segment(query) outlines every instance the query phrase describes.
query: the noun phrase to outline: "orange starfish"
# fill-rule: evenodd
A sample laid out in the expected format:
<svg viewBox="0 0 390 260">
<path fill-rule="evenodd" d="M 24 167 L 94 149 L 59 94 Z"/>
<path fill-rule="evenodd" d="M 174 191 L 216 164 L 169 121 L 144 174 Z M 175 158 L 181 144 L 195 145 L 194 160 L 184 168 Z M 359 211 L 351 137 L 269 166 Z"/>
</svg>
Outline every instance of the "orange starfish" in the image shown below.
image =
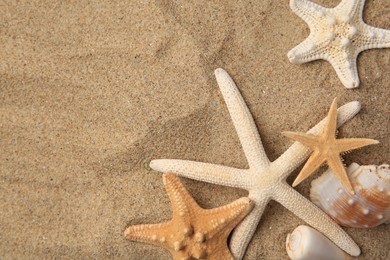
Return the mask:
<svg viewBox="0 0 390 260">
<path fill-rule="evenodd" d="M 232 230 L 250 211 L 253 205 L 247 197 L 239 199 L 228 205 L 213 209 L 204 209 L 200 207 L 181 183 L 178 177 L 173 174 L 168 173 L 163 175 L 163 180 L 172 205 L 173 216 L 171 220 L 164 223 L 139 225 L 131 226 L 125 230 L 125 237 L 131 240 L 139 241 L 163 247 L 167 249 L 175 259 L 234 259 L 227 246 L 227 238 Z"/>
<path fill-rule="evenodd" d="M 369 145 L 380 143 L 377 141 L 372 139 L 354 138 L 336 139 L 337 111 L 337 99 L 335 98 L 331 106 L 327 117 L 327 121 L 322 130 L 321 134 L 317 136 L 303 133 L 283 132 L 284 135 L 294 140 L 298 141 L 307 146 L 313 151 L 309 159 L 291 186 L 295 187 L 296 186 L 309 176 L 325 162 L 326 162 L 343 185 L 351 194 L 355 194 L 350 182 L 341 158 L 339 154 Z"/>
</svg>

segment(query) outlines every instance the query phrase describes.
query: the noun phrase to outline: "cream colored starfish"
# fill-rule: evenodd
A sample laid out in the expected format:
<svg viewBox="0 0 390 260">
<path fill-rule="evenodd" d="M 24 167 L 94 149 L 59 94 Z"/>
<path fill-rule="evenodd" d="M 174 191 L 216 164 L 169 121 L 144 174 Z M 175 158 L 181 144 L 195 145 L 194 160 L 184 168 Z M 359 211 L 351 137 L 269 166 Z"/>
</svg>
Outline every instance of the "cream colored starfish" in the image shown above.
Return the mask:
<svg viewBox="0 0 390 260">
<path fill-rule="evenodd" d="M 310 35 L 304 41 L 289 52 L 288 57 L 292 63 L 303 63 L 315 60 L 322 59 L 330 62 L 345 87 L 350 88 L 355 88 L 359 86 L 359 80 L 356 60 L 359 53 L 365 50 L 375 48 L 386 48 L 390 47 L 390 30 L 381 29 L 367 25 L 363 20 L 363 9 L 365 0 L 342 0 L 340 4 L 334 8 L 326 8 L 312 2 L 305 0 L 290 0 L 290 8 L 309 25 L 310 31 Z"/>
<path fill-rule="evenodd" d="M 310 147 L 313 152 L 305 165 L 295 180 L 292 185 L 294 187 L 308 177 L 326 161 L 333 172 L 347 190 L 352 194 L 355 194 L 341 159 L 340 154 L 348 151 L 370 145 L 380 143 L 374 139 L 352 138 L 336 139 L 337 109 L 337 99 L 334 99 L 326 119 L 327 121 L 320 135 L 316 136 L 311 134 L 288 132 L 283 132 L 284 135 L 309 147 Z"/>
<path fill-rule="evenodd" d="M 233 258 L 229 250 L 226 242 L 229 235 L 232 230 L 248 213 L 252 208 L 252 204 L 248 198 L 242 198 L 222 207 L 211 209 L 204 209 L 200 207 L 181 183 L 178 177 L 173 174 L 168 173 L 163 175 L 163 181 L 171 202 L 172 212 L 172 219 L 167 222 L 156 224 L 144 224 L 131 226 L 125 230 L 125 237 L 131 240 L 143 242 L 163 247 L 169 251 L 175 260 L 190 259 L 228 260 Z"/>
<path fill-rule="evenodd" d="M 266 206 L 270 200 L 276 200 L 289 210 L 332 240 L 341 248 L 350 254 L 356 256 L 360 254 L 360 249 L 354 242 L 339 226 L 317 207 L 287 184 L 286 177 L 308 157 L 310 150 L 304 146 L 296 142 L 274 162 L 269 161 L 262 145 L 261 140 L 252 117 L 242 97 L 230 76 L 222 68 L 215 71 L 216 78 L 225 101 L 249 165 L 249 169 L 240 169 L 219 165 L 192 161 L 167 159 L 153 160 L 149 163 L 152 169 L 163 172 L 172 172 L 185 177 L 206 182 L 245 189 L 249 191 L 248 197 L 255 202 L 254 208 L 251 212 L 237 227 L 233 232 L 230 244 L 230 248 L 236 259 L 242 259 L 248 244 L 251 239 Z M 345 105 L 338 110 L 338 126 L 350 119 L 360 110 L 360 104 L 356 101 Z M 308 132 L 314 134 L 319 133 L 324 123 L 324 119 Z"/>
</svg>

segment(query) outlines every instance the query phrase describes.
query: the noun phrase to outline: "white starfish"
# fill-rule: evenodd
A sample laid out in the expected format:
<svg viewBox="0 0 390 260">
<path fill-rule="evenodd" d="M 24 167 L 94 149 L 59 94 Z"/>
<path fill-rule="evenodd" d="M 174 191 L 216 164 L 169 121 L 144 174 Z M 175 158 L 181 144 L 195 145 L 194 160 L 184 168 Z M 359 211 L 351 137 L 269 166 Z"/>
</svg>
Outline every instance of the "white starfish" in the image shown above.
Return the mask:
<svg viewBox="0 0 390 260">
<path fill-rule="evenodd" d="M 322 59 L 331 63 L 340 79 L 346 88 L 355 88 L 359 86 L 359 79 L 356 60 L 359 53 L 365 50 L 375 48 L 383 48 L 390 47 L 390 30 L 381 29 L 367 25 L 363 20 L 363 9 L 365 0 L 342 0 L 340 4 L 334 8 L 326 8 L 312 2 L 305 0 L 290 0 L 290 8 L 309 25 L 310 31 L 310 35 L 300 44 L 291 50 L 288 54 L 289 60 L 293 63 L 303 63 L 315 60 Z"/>
<path fill-rule="evenodd" d="M 286 177 L 309 156 L 311 150 L 296 142 L 274 162 L 269 161 L 263 147 L 254 121 L 244 101 L 235 84 L 226 71 L 218 68 L 215 72 L 216 78 L 232 119 L 234 125 L 249 165 L 249 169 L 240 169 L 219 165 L 192 161 L 164 159 L 150 161 L 150 167 L 155 170 L 163 172 L 172 172 L 182 176 L 201 181 L 249 190 L 249 198 L 255 202 L 255 206 L 251 213 L 240 223 L 233 233 L 230 244 L 231 251 L 236 259 L 242 259 L 248 244 L 251 239 L 266 206 L 270 200 L 276 200 L 289 210 L 332 240 L 341 248 L 350 254 L 356 256 L 360 254 L 360 249 L 354 242 L 339 226 L 317 207 L 287 184 Z M 360 110 L 359 102 L 353 101 L 338 109 L 338 126 L 350 119 Z M 314 134 L 319 133 L 325 120 L 322 121 L 308 132 Z"/>
</svg>

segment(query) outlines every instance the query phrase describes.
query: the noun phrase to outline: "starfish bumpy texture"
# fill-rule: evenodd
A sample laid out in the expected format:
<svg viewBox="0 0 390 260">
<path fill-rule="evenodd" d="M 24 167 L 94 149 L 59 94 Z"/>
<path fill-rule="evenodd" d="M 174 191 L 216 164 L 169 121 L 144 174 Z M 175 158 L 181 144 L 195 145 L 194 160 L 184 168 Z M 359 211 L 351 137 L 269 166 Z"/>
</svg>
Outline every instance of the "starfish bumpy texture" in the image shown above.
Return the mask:
<svg viewBox="0 0 390 260">
<path fill-rule="evenodd" d="M 173 216 L 171 220 L 165 223 L 130 226 L 125 232 L 125 237 L 131 240 L 141 241 L 166 248 L 171 254 L 175 260 L 190 259 L 208 259 L 212 260 L 229 259 L 234 259 L 227 246 L 227 238 L 232 230 L 251 210 L 253 205 L 248 198 L 241 198 L 228 205 L 213 209 L 204 209 L 199 206 L 181 183 L 178 177 L 173 174 L 163 174 L 163 180 L 172 205 Z"/>
<path fill-rule="evenodd" d="M 183 160 L 162 159 L 150 161 L 150 167 L 155 170 L 165 172 L 172 172 L 185 177 L 210 183 L 245 189 L 249 191 L 248 197 L 256 203 L 251 213 L 234 229 L 230 244 L 230 249 L 236 259 L 242 259 L 246 249 L 255 231 L 264 210 L 270 200 L 276 200 L 290 211 L 325 235 L 341 248 L 350 254 L 356 256 L 360 254 L 360 249 L 355 243 L 339 226 L 317 207 L 287 184 L 286 179 L 290 173 L 300 165 L 310 155 L 310 150 L 301 144 L 296 142 L 274 162 L 269 161 L 263 147 L 254 121 L 240 93 L 227 72 L 222 69 L 215 70 L 216 78 L 225 101 L 249 165 L 249 169 L 240 169 L 207 163 Z M 338 127 L 350 119 L 360 110 L 360 103 L 355 101 L 342 106 L 338 111 Z M 312 128 L 309 133 L 318 134 L 325 123 L 323 119 L 319 124 Z"/>
<path fill-rule="evenodd" d="M 352 194 L 355 194 L 341 159 L 340 154 L 348 151 L 370 145 L 380 143 L 377 141 L 372 139 L 354 138 L 335 139 L 337 120 L 337 102 L 335 98 L 331 106 L 330 110 L 326 119 L 327 121 L 320 135 L 316 136 L 311 134 L 287 132 L 283 132 L 284 135 L 309 147 L 310 147 L 313 152 L 305 165 L 295 180 L 292 185 L 294 187 L 305 179 L 325 162 L 329 165 L 333 172 L 339 179 L 345 188 Z"/>
<path fill-rule="evenodd" d="M 315 60 L 322 59 L 331 63 L 340 79 L 346 88 L 355 88 L 359 86 L 359 80 L 356 60 L 359 53 L 367 49 L 380 48 L 386 48 L 390 47 L 390 30 L 373 27 L 366 24 L 363 20 L 363 9 L 365 0 L 342 0 L 340 4 L 334 8 L 326 8 L 312 2 L 305 0 L 290 0 L 290 8 L 309 25 L 310 31 L 310 35 L 304 41 L 289 52 L 288 57 L 292 63 L 303 63 Z"/>
</svg>

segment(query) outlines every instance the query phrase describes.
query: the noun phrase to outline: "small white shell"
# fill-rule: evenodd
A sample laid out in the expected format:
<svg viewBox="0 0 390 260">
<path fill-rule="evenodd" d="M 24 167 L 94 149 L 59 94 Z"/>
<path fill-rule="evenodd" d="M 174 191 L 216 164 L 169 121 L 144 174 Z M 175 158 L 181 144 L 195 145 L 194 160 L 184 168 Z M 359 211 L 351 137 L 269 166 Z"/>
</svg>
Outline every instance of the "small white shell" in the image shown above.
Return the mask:
<svg viewBox="0 0 390 260">
<path fill-rule="evenodd" d="M 339 224 L 346 227 L 365 228 L 377 226 L 390 221 L 390 166 L 386 164 L 379 166 L 372 165 L 364 166 L 360 166 L 356 163 L 352 163 L 347 170 L 348 175 L 355 192 L 355 196 L 348 193 L 334 174 L 329 169 L 321 176 L 312 182 L 310 194 L 311 200 Z"/>
<path fill-rule="evenodd" d="M 300 225 L 290 234 L 288 234 L 286 242 L 286 249 L 289 256 L 292 260 L 330 260 L 328 259 L 336 260 L 353 259 L 345 253 L 327 238 L 319 232 L 312 228 L 304 225 Z"/>
</svg>

